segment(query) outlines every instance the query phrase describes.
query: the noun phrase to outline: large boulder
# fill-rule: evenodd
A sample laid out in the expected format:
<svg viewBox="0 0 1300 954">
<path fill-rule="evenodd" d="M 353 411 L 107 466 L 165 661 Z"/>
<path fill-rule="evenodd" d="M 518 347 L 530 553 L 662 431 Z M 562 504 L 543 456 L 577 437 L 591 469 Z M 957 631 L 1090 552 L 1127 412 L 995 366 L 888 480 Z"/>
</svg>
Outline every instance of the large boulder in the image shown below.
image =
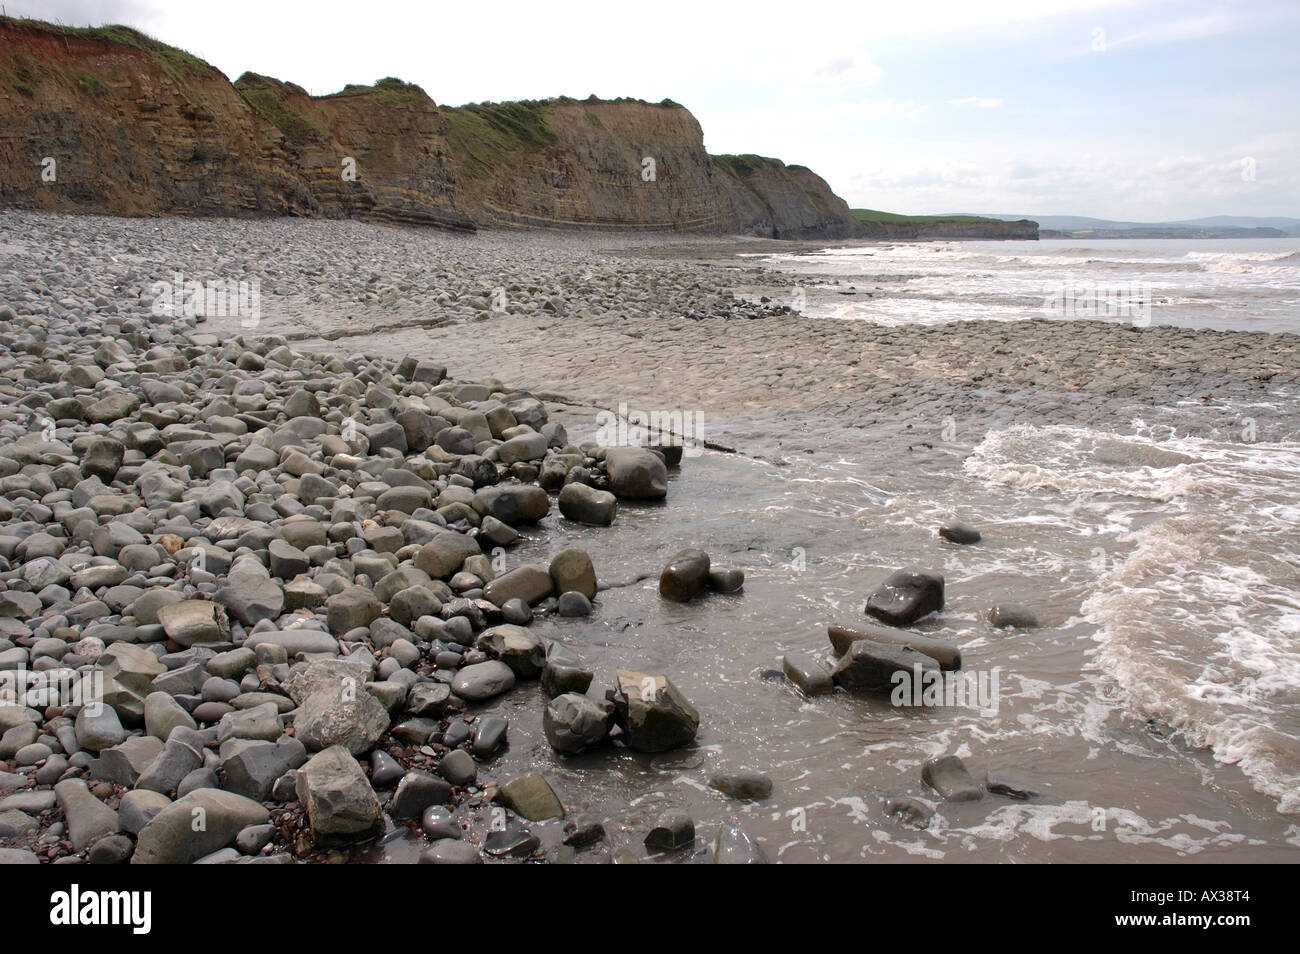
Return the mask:
<svg viewBox="0 0 1300 954">
<path fill-rule="evenodd" d="M 270 818 L 268 810 L 257 802 L 237 794 L 216 789 L 205 788 L 193 791 L 162 809 L 140 830 L 132 860 L 132 864 L 189 864 L 232 843 L 240 831 L 250 826 L 266 824 Z"/>
<path fill-rule="evenodd" d="M 383 606 L 369 589 L 356 585 L 350 585 L 327 599 L 325 604 L 327 621 L 331 632 L 337 635 L 343 635 L 353 629 L 366 626 L 382 615 Z"/>
<path fill-rule="evenodd" d="M 941 574 L 905 568 L 890 575 L 868 599 L 865 608 L 866 613 L 885 623 L 895 626 L 907 626 L 929 613 L 941 610 L 944 605 L 944 578 Z"/>
<path fill-rule="evenodd" d="M 359 756 L 373 749 L 390 725 L 389 713 L 382 704 L 361 686 L 345 683 L 316 690 L 299 706 L 294 722 L 296 736 L 313 752 L 340 745 L 353 755 Z"/>
<path fill-rule="evenodd" d="M 583 483 L 574 482 L 563 486 L 558 497 L 558 503 L 561 514 L 568 519 L 583 524 L 598 526 L 611 526 L 617 514 L 618 504 L 614 494 L 591 487 Z"/>
<path fill-rule="evenodd" d="M 541 821 L 564 818 L 565 810 L 562 803 L 550 785 L 543 776 L 535 771 L 513 779 L 501 786 L 495 799 L 519 816 L 531 821 Z"/>
<path fill-rule="evenodd" d="M 209 600 L 182 600 L 159 608 L 156 613 L 157 619 L 170 639 L 182 646 L 188 647 L 196 643 L 218 642 L 228 638 L 228 629 L 225 612 L 220 605 Z"/>
<path fill-rule="evenodd" d="M 538 603 L 552 595 L 554 587 L 553 580 L 548 570 L 542 567 L 533 565 L 523 565 L 488 582 L 484 588 L 484 598 L 497 606 L 502 606 L 509 600 L 518 598 L 531 605 Z"/>
<path fill-rule="evenodd" d="M 576 693 L 566 693 L 556 697 L 549 702 L 544 712 L 543 723 L 544 732 L 549 743 L 555 750 L 565 754 L 578 754 L 602 743 L 607 737 L 614 721 L 614 707 L 610 701 L 598 701 Z"/>
<path fill-rule="evenodd" d="M 539 460 L 545 456 L 548 444 L 547 438 L 541 434 L 535 432 L 518 435 L 507 440 L 497 447 L 498 459 L 505 464 L 509 464 Z"/>
<path fill-rule="evenodd" d="M 481 554 L 482 550 L 476 540 L 468 536 L 450 531 L 438 533 L 417 552 L 414 561 L 415 567 L 434 579 L 445 579 L 457 572 L 468 557 Z"/>
<path fill-rule="evenodd" d="M 382 807 L 362 768 L 348 751 L 340 746 L 332 746 L 316 754 L 298 771 L 296 784 L 298 799 L 306 811 L 315 842 L 319 846 L 346 844 L 365 839 L 380 833 L 383 828 Z"/>
<path fill-rule="evenodd" d="M 548 514 L 550 506 L 549 496 L 540 486 L 531 485 L 498 485 L 478 490 L 475 495 L 475 508 L 509 525 L 536 523 Z"/>
<path fill-rule="evenodd" d="M 566 548 L 552 558 L 548 571 L 554 583 L 554 591 L 558 594 L 569 592 L 579 592 L 589 599 L 594 599 L 597 591 L 597 581 L 593 563 L 588 553 L 580 548 Z"/>
<path fill-rule="evenodd" d="M 452 682 L 452 691 L 459 697 L 472 702 L 480 701 L 500 695 L 514 687 L 516 679 L 514 672 L 504 663 L 498 660 L 490 660 L 485 662 L 468 665 L 458 671 Z"/>
<path fill-rule="evenodd" d="M 63 812 L 69 839 L 77 852 L 83 850 L 94 842 L 104 837 L 115 834 L 120 830 L 117 813 L 94 796 L 88 789 L 85 781 L 78 779 L 65 779 L 55 785 L 54 793 Z"/>
<path fill-rule="evenodd" d="M 545 662 L 545 648 L 541 639 L 527 628 L 511 624 L 501 624 L 481 632 L 475 642 L 475 647 L 507 665 L 519 679 L 533 679 L 539 677 Z"/>
<path fill-rule="evenodd" d="M 677 602 L 687 602 L 705 591 L 708 586 L 710 565 L 710 557 L 702 549 L 688 548 L 677 552 L 663 568 L 659 582 L 659 592 L 662 597 Z"/>
<path fill-rule="evenodd" d="M 652 451 L 642 448 L 611 448 L 606 451 L 604 460 L 609 479 L 610 490 L 619 499 L 661 499 L 667 496 L 667 468 L 663 459 Z"/>
<path fill-rule="evenodd" d="M 301 741 L 289 736 L 285 736 L 276 742 L 248 740 L 235 743 L 223 758 L 221 766 L 225 789 L 258 801 L 268 800 L 276 782 L 289 771 L 302 765 L 307 760 L 307 752 Z M 227 752 L 227 747 L 223 745 L 223 754 Z"/>
<path fill-rule="evenodd" d="M 940 666 L 934 659 L 909 647 L 884 644 L 864 639 L 853 642 L 835 667 L 832 676 L 837 685 L 852 691 L 889 694 L 905 680 L 914 680 L 919 672 L 922 679 L 931 678 L 925 674 L 939 672 Z"/>
<path fill-rule="evenodd" d="M 542 688 L 549 698 L 568 693 L 586 694 L 595 674 L 589 669 L 585 668 L 575 652 L 558 641 L 551 641 L 546 648 L 546 659 L 541 678 Z"/>
<path fill-rule="evenodd" d="M 230 614 L 246 626 L 251 626 L 263 620 L 272 620 L 280 616 L 284 609 L 284 595 L 281 587 L 271 579 L 265 568 L 249 560 L 244 560 L 236 563 L 213 599 L 226 607 Z"/>
<path fill-rule="evenodd" d="M 828 627 L 828 636 L 836 655 L 841 656 L 847 652 L 852 643 L 862 639 L 889 645 L 908 646 L 935 659 L 943 670 L 957 670 L 961 668 L 961 650 L 952 644 L 923 635 L 885 626 L 865 623 L 853 628 L 834 626 Z"/>
<path fill-rule="evenodd" d="M 647 752 L 661 752 L 689 744 L 694 738 L 699 726 L 699 714 L 667 677 L 620 669 L 616 672 L 618 687 L 607 692 L 607 698 L 614 703 L 616 723 L 623 729 L 625 743 L 632 749 Z"/>
<path fill-rule="evenodd" d="M 922 774 L 923 781 L 948 801 L 977 801 L 982 799 L 984 794 L 983 789 L 971 774 L 961 759 L 953 754 L 931 760 L 924 766 Z"/>
<path fill-rule="evenodd" d="M 832 692 L 834 687 L 830 672 L 814 657 L 805 653 L 792 651 L 786 653 L 783 658 L 783 671 L 787 678 L 797 686 L 803 694 L 809 696 Z"/>
</svg>

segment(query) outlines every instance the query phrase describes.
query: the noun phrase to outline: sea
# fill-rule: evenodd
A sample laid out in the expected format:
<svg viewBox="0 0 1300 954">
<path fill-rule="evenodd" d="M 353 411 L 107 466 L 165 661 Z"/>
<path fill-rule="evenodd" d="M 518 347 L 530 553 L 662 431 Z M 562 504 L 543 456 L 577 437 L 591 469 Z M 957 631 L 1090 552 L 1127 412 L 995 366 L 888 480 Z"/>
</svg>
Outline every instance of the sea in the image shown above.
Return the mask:
<svg viewBox="0 0 1300 954">
<path fill-rule="evenodd" d="M 809 315 L 869 321 L 887 325 L 930 324 L 963 320 L 1008 320 L 1064 316 L 1059 298 L 1062 288 L 1083 300 L 1083 290 L 1126 292 L 1141 287 L 1151 295 L 1150 323 L 1195 328 L 1300 333 L 1300 238 L 1221 240 L 1080 241 L 1076 239 L 998 242 L 919 242 L 826 249 L 817 253 L 761 256 L 768 263 L 790 273 L 833 277 L 840 285 L 812 284 L 804 291 L 810 307 L 799 309 Z M 1109 320 L 1130 320 L 1123 313 Z"/>
<path fill-rule="evenodd" d="M 542 694 L 513 693 L 497 709 L 511 719 L 511 744 L 495 771 L 542 771 L 562 793 L 570 813 L 604 820 L 611 844 L 642 853 L 640 839 L 665 809 L 690 811 L 703 844 L 724 820 L 739 823 L 776 862 L 1294 862 L 1300 859 L 1300 433 L 1200 437 L 1137 414 L 1122 428 L 1007 423 L 913 462 L 881 458 L 867 435 L 818 455 L 704 452 L 672 475 L 667 506 L 627 504 L 612 528 L 564 533 L 564 544 L 588 548 L 604 582 L 593 618 L 540 620 L 541 635 L 568 644 L 600 674 L 619 666 L 666 673 L 701 713 L 697 746 L 652 757 L 619 749 L 558 757 L 541 736 Z M 954 242 L 859 246 L 747 259 L 784 278 L 810 318 L 903 326 L 948 321 L 1015 321 L 1039 316 L 1059 289 L 1150 287 L 1150 323 L 1283 334 L 1300 330 L 1300 239 L 1221 242 Z M 937 570 L 946 578 L 946 606 L 914 629 L 961 647 L 964 669 L 997 691 L 968 705 L 896 706 L 890 698 L 837 693 L 805 698 L 778 674 L 784 652 L 828 655 L 827 625 L 862 622 L 864 597 L 892 571 L 910 564 Z M 744 592 L 684 606 L 660 600 L 653 577 L 637 580 L 648 553 L 666 556 L 690 544 L 747 573 Z M 926 761 L 945 754 L 961 757 L 977 780 L 1016 772 L 1032 797 L 945 803 L 921 781 Z M 774 781 L 771 798 L 747 802 L 722 797 L 709 783 L 717 772 L 761 771 Z M 989 609 L 1002 601 L 1021 604 L 1038 616 L 1037 628 L 999 629 L 990 624 Z M 938 538 L 937 527 L 956 518 L 980 528 L 980 544 L 961 547 Z M 898 798 L 916 798 L 934 813 L 921 826 L 888 811 Z M 518 559 L 544 559 L 557 543 L 545 530 L 521 544 Z M 412 860 L 420 840 L 397 838 L 380 849 L 387 860 Z M 1277 385 L 1256 400 L 1286 408 L 1300 400 L 1293 386 Z"/>
</svg>

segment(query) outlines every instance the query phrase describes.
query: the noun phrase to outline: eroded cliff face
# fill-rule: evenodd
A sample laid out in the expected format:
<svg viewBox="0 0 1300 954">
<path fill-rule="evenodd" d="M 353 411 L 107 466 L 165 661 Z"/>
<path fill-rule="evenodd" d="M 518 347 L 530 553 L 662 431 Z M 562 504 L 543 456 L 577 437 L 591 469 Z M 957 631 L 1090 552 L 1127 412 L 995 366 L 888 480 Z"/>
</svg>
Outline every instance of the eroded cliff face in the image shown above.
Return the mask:
<svg viewBox="0 0 1300 954">
<path fill-rule="evenodd" d="M 276 146 L 291 156 L 292 169 L 315 200 L 318 214 L 328 217 L 354 217 L 393 223 L 423 224 L 472 230 L 474 222 L 457 208 L 455 175 L 450 160 L 446 121 L 433 100 L 421 88 L 395 80 L 384 80 L 372 87 L 352 86 L 334 95 L 313 97 L 294 84 L 246 72 L 235 83 L 235 88 L 258 115 L 274 126 L 283 140 Z"/>
<path fill-rule="evenodd" d="M 784 239 L 845 238 L 862 236 L 864 232 L 845 202 L 833 193 L 827 183 L 806 167 L 794 165 L 787 166 L 779 160 L 751 155 L 713 157 L 716 166 L 723 174 L 722 180 L 732 210 L 729 230 Z"/>
<path fill-rule="evenodd" d="M 780 238 L 841 238 L 864 234 L 844 203 L 810 170 L 759 157 L 709 157 L 696 118 L 676 103 L 568 99 L 441 108 L 418 87 L 390 79 L 317 98 L 291 83 L 247 72 L 234 83 L 203 61 L 122 26 L 80 30 L 0 17 L 0 206 L 116 214 L 281 215 L 343 217 L 464 229 L 480 226 L 743 233 Z"/>
<path fill-rule="evenodd" d="M 704 146 L 699 124 L 685 108 L 669 103 L 558 100 L 541 103 L 484 104 L 446 110 L 458 174 L 459 197 L 476 222 L 501 226 L 638 230 L 724 231 L 728 224 L 719 180 Z"/>
<path fill-rule="evenodd" d="M 8 205 L 66 211 L 94 211 L 126 215 L 180 213 L 207 215 L 274 214 L 311 214 L 314 210 L 310 192 L 285 174 L 285 157 L 277 148 L 275 129 L 251 111 L 223 74 L 199 60 L 120 27 L 82 33 L 0 20 L 0 201 Z"/>
</svg>

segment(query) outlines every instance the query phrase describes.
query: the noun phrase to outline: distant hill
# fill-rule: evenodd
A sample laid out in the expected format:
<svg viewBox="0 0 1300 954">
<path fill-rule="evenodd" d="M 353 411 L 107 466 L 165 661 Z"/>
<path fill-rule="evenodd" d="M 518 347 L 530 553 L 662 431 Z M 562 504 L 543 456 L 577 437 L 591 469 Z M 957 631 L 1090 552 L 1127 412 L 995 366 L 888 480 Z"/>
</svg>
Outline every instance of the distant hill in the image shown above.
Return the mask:
<svg viewBox="0 0 1300 954">
<path fill-rule="evenodd" d="M 1198 219 L 1162 222 L 1138 222 L 1109 220 L 1073 215 L 1043 215 L 1027 216 L 997 213 L 987 213 L 986 218 L 1008 221 L 1031 218 L 1038 222 L 1042 232 L 1062 233 L 1064 237 L 1115 238 L 1157 237 L 1170 238 L 1259 238 L 1300 236 L 1300 219 L 1281 217 L 1218 216 Z M 1044 238 L 1056 237 L 1043 233 Z"/>
</svg>

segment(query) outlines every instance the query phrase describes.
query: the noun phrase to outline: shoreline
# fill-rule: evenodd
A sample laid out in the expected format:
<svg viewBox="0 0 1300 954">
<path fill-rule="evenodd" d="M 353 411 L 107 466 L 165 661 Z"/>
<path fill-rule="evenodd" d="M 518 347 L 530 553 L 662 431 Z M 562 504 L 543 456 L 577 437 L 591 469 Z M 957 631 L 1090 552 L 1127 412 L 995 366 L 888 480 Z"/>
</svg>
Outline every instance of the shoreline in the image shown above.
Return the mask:
<svg viewBox="0 0 1300 954">
<path fill-rule="evenodd" d="M 25 392 L 58 387 L 63 365 L 120 340 L 124 355 L 101 353 L 128 390 L 155 374 L 179 388 L 128 413 L 151 421 L 176 404 L 173 442 L 218 432 L 231 456 L 248 451 L 263 413 L 276 440 L 305 448 L 305 462 L 235 457 L 268 469 L 231 491 L 204 477 L 154 509 L 148 529 L 201 536 L 228 506 L 269 527 L 225 540 L 226 555 L 293 569 L 298 553 L 261 547 L 305 513 L 329 525 L 328 543 L 293 536 L 313 576 L 336 588 L 344 560 L 378 576 L 388 558 L 410 559 L 426 530 L 338 502 L 432 485 L 442 518 L 453 520 L 476 494 L 448 484 L 450 461 L 440 454 L 340 453 L 343 416 L 359 415 L 374 441 L 389 440 L 396 395 L 457 419 L 467 412 L 442 398 L 476 401 L 494 391 L 541 427 L 521 389 L 543 402 L 556 449 L 592 438 L 602 408 L 699 413 L 709 440 L 736 453 L 708 453 L 669 475 L 667 503 L 623 501 L 613 528 L 575 526 L 551 510 L 505 551 L 503 568 L 544 567 L 560 546 L 589 553 L 598 582 L 591 617 L 561 618 L 547 595 L 523 632 L 573 648 L 604 691 L 614 667 L 666 674 L 701 711 L 699 746 L 648 758 L 616 746 L 571 758 L 554 755 L 541 731 L 545 698 L 524 687 L 468 712 L 509 718 L 510 748 L 477 766 L 494 784 L 538 769 L 552 779 L 570 811 L 604 820 L 609 854 L 639 848 L 661 809 L 683 808 L 708 827 L 734 817 L 779 860 L 866 859 L 1051 860 L 1058 849 L 1079 860 L 1131 859 L 1142 844 L 1035 841 L 1034 822 L 1087 827 L 1093 791 L 1162 853 L 1191 837 L 1195 852 L 1286 860 L 1285 815 L 1256 819 L 1266 801 L 1239 771 L 1157 735 L 1166 729 L 1118 706 L 1106 716 L 1118 726 L 1091 767 L 1082 728 L 1062 717 L 1047 803 L 940 804 L 925 847 L 873 802 L 876 794 L 926 799 L 919 765 L 988 735 L 1009 737 L 964 754 L 979 769 L 1035 769 L 1038 744 L 942 713 L 908 714 L 841 693 L 813 704 L 771 673 L 785 652 L 826 653 L 825 626 L 861 621 L 862 600 L 891 570 L 914 561 L 941 568 L 950 581 L 949 605 L 915 630 L 959 644 L 972 673 L 1011 665 L 1007 725 L 1046 720 L 1025 686 L 1049 685 L 1064 710 L 1089 704 L 1105 676 L 1087 650 L 1099 629 L 1080 610 L 1095 582 L 1078 568 L 1025 558 L 1052 546 L 1076 560 L 1098 541 L 1127 559 L 1104 508 L 1081 519 L 1093 538 L 1017 505 L 1018 491 L 975 491 L 962 464 L 1016 428 L 1155 435 L 1250 449 L 1300 440 L 1300 336 L 1043 320 L 897 327 L 802 317 L 776 305 L 733 298 L 734 278 L 754 267 L 711 258 L 717 245 L 652 246 L 568 235 L 438 236 L 346 223 L 140 223 L 25 216 L 0 247 L 0 301 L 16 311 L 5 319 L 5 447 L 32 440 Z M 150 318 L 143 289 L 175 268 L 191 275 L 245 277 L 267 284 L 257 327 L 245 329 L 237 316 L 207 319 L 173 340 L 171 321 Z M 746 590 L 679 606 L 659 598 L 653 579 L 676 551 L 703 545 L 717 564 L 744 570 Z M 770 774 L 778 793 L 771 802 L 724 800 L 697 776 L 720 770 Z M 1045 626 L 1011 635 L 989 628 L 988 602 L 1012 597 L 1035 604 Z M 934 526 L 972 509 L 988 535 L 982 550 L 935 542 Z M 9 474 L 19 533 L 43 516 L 39 474 Z M 1090 775 L 1104 770 L 1155 779 L 1150 810 Z M 1162 520 L 1159 497 L 1118 493 L 1131 532 Z M 428 843 L 392 832 L 370 851 L 376 859 L 414 861 Z M 460 802 L 467 834 L 477 840 L 490 834 L 487 789 Z M 782 811 L 807 806 L 819 820 L 816 837 L 783 841 Z M 392 640 L 373 634 L 344 641 L 374 655 L 385 683 L 393 675 Z M 563 854 L 555 822 L 531 824 L 537 845 L 512 827 L 517 846 Z M 290 422 L 318 391 L 328 423 L 303 430 Z M 431 650 L 432 622 L 410 640 L 423 679 Z M 964 857 L 960 839 L 1000 824 L 1009 829 Z M 433 770 L 438 758 L 400 745 L 403 769 Z M 863 820 L 890 838 L 836 847 Z M 31 584 L 9 569 L 10 600 L 30 610 Z M 1185 813 L 1229 820 L 1208 836 L 1177 820 Z M 60 425 L 83 458 L 93 442 L 89 427 Z M 145 456 L 131 456 L 113 494 L 130 492 Z M 1136 473 L 1180 457 L 1163 451 L 1123 463 Z M 269 685 L 244 692 L 278 698 L 288 670 L 268 671 Z M 790 552 L 808 549 L 813 563 L 806 577 L 789 572 Z M 1182 791 L 1191 771 L 1213 774 L 1213 790 Z M 124 433 L 126 417 L 94 428 L 95 438 Z M 297 497 L 334 499 L 313 473 L 342 492 L 330 509 Z M 275 817 L 304 832 L 301 814 L 280 806 Z M 228 584 L 196 575 L 206 599 Z M 98 380 L 81 397 L 123 390 Z M 70 554 L 87 541 L 60 529 Z M 107 523 L 118 504 L 95 497 Z M 493 311 L 496 289 L 505 290 L 505 312 Z M 268 632 L 266 617 L 238 633 Z M 595 483 L 610 479 L 593 457 Z M 437 366 L 455 383 L 435 386 Z"/>
</svg>

